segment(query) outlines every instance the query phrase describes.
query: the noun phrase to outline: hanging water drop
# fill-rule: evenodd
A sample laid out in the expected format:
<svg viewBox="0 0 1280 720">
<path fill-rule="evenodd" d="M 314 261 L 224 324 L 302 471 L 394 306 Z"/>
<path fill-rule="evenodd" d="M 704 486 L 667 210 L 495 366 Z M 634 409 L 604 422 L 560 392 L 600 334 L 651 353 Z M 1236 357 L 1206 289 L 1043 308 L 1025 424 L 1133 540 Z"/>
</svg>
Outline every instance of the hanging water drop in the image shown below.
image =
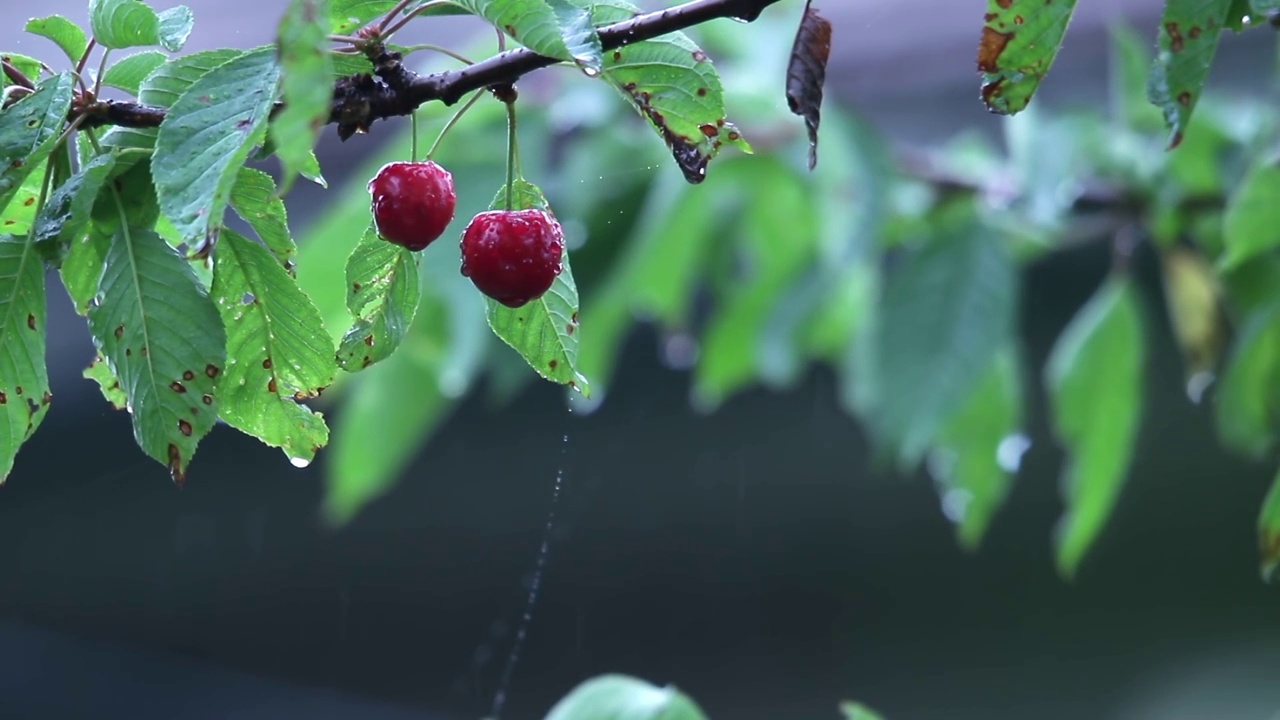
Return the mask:
<svg viewBox="0 0 1280 720">
<path fill-rule="evenodd" d="M 290 457 L 289 461 L 294 467 L 302 469 L 308 467 L 311 462 L 309 459 L 301 457 Z"/>
</svg>

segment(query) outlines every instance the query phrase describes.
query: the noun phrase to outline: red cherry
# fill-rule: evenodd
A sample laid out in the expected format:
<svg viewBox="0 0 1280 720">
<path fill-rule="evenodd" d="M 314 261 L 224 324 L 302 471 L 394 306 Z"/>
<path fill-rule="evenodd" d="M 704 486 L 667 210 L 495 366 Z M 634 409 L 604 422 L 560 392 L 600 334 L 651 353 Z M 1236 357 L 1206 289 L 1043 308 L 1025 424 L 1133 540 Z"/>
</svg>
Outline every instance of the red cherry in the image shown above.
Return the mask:
<svg viewBox="0 0 1280 720">
<path fill-rule="evenodd" d="M 536 209 L 512 211 L 499 210 L 480 213 L 473 218 L 464 231 L 461 243 L 462 255 L 461 273 L 469 278 L 481 292 L 508 307 L 517 308 L 544 295 L 562 270 L 562 256 L 564 249 L 563 229 L 549 213 Z"/>
<path fill-rule="evenodd" d="M 372 212 L 377 231 L 384 239 L 413 251 L 420 251 L 442 235 L 455 216 L 456 196 L 451 173 L 432 161 L 419 162 L 392 162 L 382 167 L 367 186 L 372 198 Z"/>
</svg>

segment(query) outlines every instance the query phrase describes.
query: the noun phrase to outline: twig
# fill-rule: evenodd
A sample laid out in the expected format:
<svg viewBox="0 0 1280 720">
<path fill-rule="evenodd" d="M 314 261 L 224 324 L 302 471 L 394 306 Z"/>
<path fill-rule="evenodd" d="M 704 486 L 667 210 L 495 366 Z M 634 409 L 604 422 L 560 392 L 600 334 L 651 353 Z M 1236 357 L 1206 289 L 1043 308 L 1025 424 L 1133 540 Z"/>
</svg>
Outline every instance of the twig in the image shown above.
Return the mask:
<svg viewBox="0 0 1280 720">
<path fill-rule="evenodd" d="M 367 75 L 349 76 L 335 82 L 333 105 L 326 123 L 337 124 L 339 137 L 345 139 L 357 132 L 364 132 L 375 120 L 408 115 L 422 105 L 436 100 L 451 106 L 471 92 L 495 85 L 512 84 L 525 74 L 563 61 L 525 49 L 517 49 L 501 53 L 469 67 L 420 76 L 402 67 L 398 53 L 383 53 L 376 61 L 375 73 L 382 83 Z M 628 20 L 597 29 L 604 51 L 679 31 L 719 18 L 732 18 L 749 22 L 757 19 L 763 10 L 782 0 L 692 0 L 676 7 L 640 15 Z M 84 110 L 89 116 L 86 126 L 115 125 L 139 128 L 159 126 L 165 116 L 165 109 L 131 102 L 99 101 Z"/>
</svg>

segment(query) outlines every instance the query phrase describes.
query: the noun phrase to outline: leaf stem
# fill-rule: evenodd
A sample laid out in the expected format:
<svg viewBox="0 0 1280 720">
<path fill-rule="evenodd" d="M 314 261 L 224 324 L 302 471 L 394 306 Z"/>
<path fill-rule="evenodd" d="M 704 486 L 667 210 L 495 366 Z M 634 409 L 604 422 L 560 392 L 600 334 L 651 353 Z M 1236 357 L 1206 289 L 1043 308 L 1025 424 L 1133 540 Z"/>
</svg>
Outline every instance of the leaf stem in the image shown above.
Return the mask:
<svg viewBox="0 0 1280 720">
<path fill-rule="evenodd" d="M 366 41 L 366 40 L 353 36 L 337 34 L 331 34 L 327 36 L 329 41 L 337 43 L 347 43 L 354 46 L 358 46 Z"/>
<path fill-rule="evenodd" d="M 426 154 L 426 159 L 431 160 L 445 136 L 468 110 L 475 105 L 478 100 L 482 95 L 483 91 L 475 91 L 472 96 L 446 123 L 442 129 L 431 147 Z"/>
<path fill-rule="evenodd" d="M 104 48 L 99 64 L 95 79 L 92 95 L 96 98 L 100 92 L 103 74 L 104 74 L 107 60 L 110 52 L 110 48 Z"/>
<path fill-rule="evenodd" d="M 432 51 L 446 55 L 468 65 L 474 64 L 474 61 L 454 51 L 439 45 L 429 44 L 419 44 L 417 45 L 409 46 L 402 49 L 402 54 L 406 56 L 414 52 L 425 50 Z"/>
<path fill-rule="evenodd" d="M 0 61 L 2 65 L 4 74 L 15 84 L 20 86 L 28 90 L 35 90 L 36 86 L 34 82 L 6 59 Z"/>
<path fill-rule="evenodd" d="M 83 78 L 84 67 L 91 52 L 96 45 L 96 38 L 91 37 L 88 42 L 85 49 L 75 66 L 75 73 L 83 89 L 87 92 L 89 89 Z"/>
</svg>

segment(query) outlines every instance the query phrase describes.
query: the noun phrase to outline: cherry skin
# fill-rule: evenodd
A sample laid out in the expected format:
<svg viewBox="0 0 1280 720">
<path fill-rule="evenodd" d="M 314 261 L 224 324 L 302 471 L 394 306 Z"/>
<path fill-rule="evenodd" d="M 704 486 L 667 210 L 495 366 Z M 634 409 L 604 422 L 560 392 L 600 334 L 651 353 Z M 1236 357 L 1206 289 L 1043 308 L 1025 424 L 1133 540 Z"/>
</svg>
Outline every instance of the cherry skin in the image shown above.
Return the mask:
<svg viewBox="0 0 1280 720">
<path fill-rule="evenodd" d="M 562 256 L 564 249 L 563 229 L 549 213 L 536 209 L 514 210 L 499 210 L 480 213 L 473 218 L 464 231 L 461 243 L 462 255 L 461 273 L 469 278 L 482 293 L 510 308 L 518 308 L 542 296 L 551 286 L 562 270 Z"/>
<path fill-rule="evenodd" d="M 441 166 L 431 161 L 419 162 L 392 162 L 382 167 L 367 186 L 372 198 L 372 212 L 377 231 L 384 239 L 413 251 L 423 250 L 443 233 L 455 216 L 456 196 L 452 175 Z"/>
</svg>

